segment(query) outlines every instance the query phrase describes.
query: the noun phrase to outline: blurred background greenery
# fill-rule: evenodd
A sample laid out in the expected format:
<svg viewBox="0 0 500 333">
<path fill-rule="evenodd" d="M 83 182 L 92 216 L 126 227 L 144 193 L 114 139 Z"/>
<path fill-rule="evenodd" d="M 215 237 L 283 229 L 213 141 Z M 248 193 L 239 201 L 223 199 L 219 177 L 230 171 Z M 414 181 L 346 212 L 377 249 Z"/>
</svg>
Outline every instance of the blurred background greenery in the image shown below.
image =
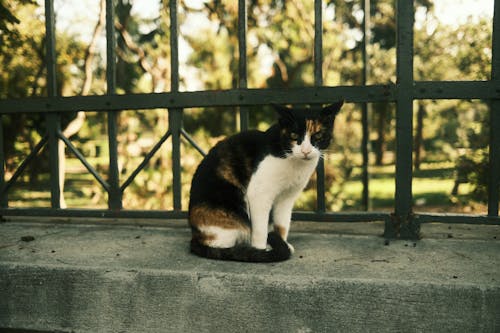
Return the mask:
<svg viewBox="0 0 500 333">
<path fill-rule="evenodd" d="M 484 213 L 486 198 L 489 107 L 482 100 L 419 100 L 414 102 L 414 176 L 413 190 L 415 210 L 449 212 Z M 414 75 L 416 80 L 446 81 L 461 80 L 489 80 L 491 70 L 492 0 L 471 1 L 416 0 L 415 4 L 414 51 Z M 287 88 L 313 85 L 314 2 L 310 0 L 249 0 L 248 23 L 248 88 Z M 237 0 L 179 0 L 180 42 L 180 75 L 182 91 L 231 89 L 238 86 Z M 117 72 L 117 92 L 121 94 L 170 91 L 170 65 L 168 0 L 116 0 Z M 106 68 L 104 16 L 105 1 L 99 0 L 55 0 L 58 93 L 63 96 L 104 94 L 106 89 Z M 34 0 L 0 2 L 0 98 L 19 98 L 46 95 L 43 2 Z M 323 5 L 323 81 L 326 86 L 362 84 L 362 28 L 363 14 L 361 0 L 324 0 Z M 335 141 L 325 155 L 327 209 L 335 211 L 361 210 L 361 104 L 346 104 L 335 125 Z M 371 107 L 369 135 L 370 147 L 370 210 L 392 210 L 394 198 L 395 107 L 393 103 L 372 103 Z M 160 110 L 121 111 L 118 118 L 120 179 L 122 183 L 168 129 L 168 112 Z M 395 82 L 395 0 L 371 0 L 371 38 L 368 46 L 369 66 L 368 85 Z M 171 144 L 168 140 L 124 193 L 124 209 L 172 209 Z M 106 113 L 80 112 L 64 116 L 62 126 L 73 143 L 105 178 L 108 168 Z M 206 152 L 221 138 L 238 131 L 236 107 L 220 108 L 196 108 L 184 110 L 184 128 Z M 7 180 L 44 133 L 45 124 L 41 114 L 3 116 Z M 107 194 L 72 154 L 66 150 L 65 200 L 69 208 L 107 208 Z M 50 207 L 47 153 L 45 149 L 9 192 L 10 207 Z M 184 140 L 182 148 L 182 206 L 187 208 L 191 177 L 202 156 Z M 251 107 L 250 124 L 252 128 L 265 129 L 276 119 L 270 107 Z M 296 209 L 311 210 L 315 208 L 315 177 L 297 203 Z M 474 15 L 452 12 L 474 8 Z"/>
</svg>

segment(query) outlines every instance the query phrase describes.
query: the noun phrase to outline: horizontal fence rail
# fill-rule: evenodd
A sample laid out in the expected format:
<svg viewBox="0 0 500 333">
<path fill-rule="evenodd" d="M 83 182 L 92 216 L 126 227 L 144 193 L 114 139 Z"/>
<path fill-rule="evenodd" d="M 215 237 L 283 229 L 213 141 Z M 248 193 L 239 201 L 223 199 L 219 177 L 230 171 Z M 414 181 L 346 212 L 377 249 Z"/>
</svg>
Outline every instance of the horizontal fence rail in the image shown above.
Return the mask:
<svg viewBox="0 0 500 333">
<path fill-rule="evenodd" d="M 107 90 L 106 95 L 57 97 L 56 76 L 56 44 L 53 0 L 45 0 L 46 60 L 47 97 L 0 100 L 0 116 L 24 113 L 44 113 L 47 121 L 47 132 L 7 181 L 3 167 L 0 176 L 0 216 L 38 216 L 98 218 L 150 218 L 185 219 L 188 213 L 181 210 L 181 138 L 183 138 L 201 154 L 206 154 L 183 128 L 183 115 L 189 108 L 206 107 L 238 106 L 240 130 L 248 129 L 249 106 L 275 104 L 323 104 L 342 99 L 363 105 L 363 201 L 367 207 L 368 195 L 368 127 L 366 103 L 386 101 L 396 104 L 396 189 L 393 213 L 380 212 L 336 213 L 325 211 L 325 179 L 323 162 L 317 167 L 317 210 L 313 212 L 294 212 L 293 219 L 338 222 L 357 222 L 384 221 L 386 237 L 419 238 L 420 223 L 434 222 L 488 224 L 500 225 L 498 213 L 500 174 L 500 0 L 494 1 L 491 81 L 413 81 L 413 37 L 414 1 L 398 0 L 396 10 L 397 20 L 397 82 L 384 85 L 366 85 L 367 62 L 366 45 L 369 41 L 369 0 L 363 0 L 363 8 L 368 10 L 364 20 L 364 85 L 327 87 L 323 85 L 323 9 L 321 0 L 314 0 L 314 86 L 288 89 L 248 89 L 247 76 L 247 33 L 248 5 L 246 0 L 238 0 L 238 87 L 230 90 L 185 92 L 179 91 L 178 2 L 174 0 L 169 1 L 171 66 L 170 91 L 161 93 L 116 94 L 116 49 L 114 4 L 112 0 L 106 0 L 106 70 Z M 413 102 L 420 99 L 478 99 L 489 101 L 491 119 L 488 211 L 488 215 L 414 213 L 412 209 L 412 178 Z M 169 117 L 169 128 L 130 176 L 124 180 L 119 178 L 117 136 L 118 130 L 117 119 L 119 110 L 167 109 Z M 123 193 L 167 140 L 172 143 L 173 211 L 123 210 Z M 109 155 L 109 169 L 107 177 L 101 176 L 61 132 L 59 115 L 77 111 L 106 112 L 107 116 Z M 62 209 L 57 146 L 61 140 L 108 193 L 108 209 Z M 8 192 L 31 161 L 45 146 L 49 147 L 51 208 L 8 208 Z M 5 166 L 3 143 L 4 131 L 0 120 L 0 163 Z"/>
<path fill-rule="evenodd" d="M 6 99 L 0 100 L 0 109 L 2 114 L 23 113 L 91 111 L 103 111 L 143 109 L 211 107 L 267 105 L 271 103 L 302 104 L 324 104 L 340 99 L 354 103 L 381 102 L 395 102 L 398 92 L 398 84 L 382 85 L 321 87 L 308 87 L 281 89 L 234 89 L 214 91 L 173 92 L 132 94 L 122 95 L 106 95 L 55 97 L 36 97 L 22 100 L 14 99 Z M 422 99 L 478 99 L 491 100 L 500 99 L 500 89 L 499 84 L 493 81 L 450 81 L 444 82 L 428 81 L 417 81 L 412 84 L 410 93 L 415 100 Z"/>
</svg>

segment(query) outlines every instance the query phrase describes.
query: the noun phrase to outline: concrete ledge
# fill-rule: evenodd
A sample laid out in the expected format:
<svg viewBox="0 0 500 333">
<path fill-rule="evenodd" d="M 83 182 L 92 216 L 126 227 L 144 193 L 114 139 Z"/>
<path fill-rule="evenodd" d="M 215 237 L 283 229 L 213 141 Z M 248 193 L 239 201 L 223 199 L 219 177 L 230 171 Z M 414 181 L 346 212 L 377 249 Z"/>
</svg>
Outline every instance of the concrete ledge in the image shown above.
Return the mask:
<svg viewBox="0 0 500 333">
<path fill-rule="evenodd" d="M 83 332 L 275 332 L 399 332 L 403 331 L 476 332 L 500 332 L 500 255 L 499 228 L 493 227 L 477 233 L 478 227 L 451 226 L 459 229 L 463 239 L 447 238 L 455 232 L 447 226 L 431 232 L 435 235 L 446 235 L 446 239 L 427 238 L 418 242 L 394 241 L 387 245 L 382 238 L 372 235 L 336 232 L 353 226 L 298 225 L 292 229 L 291 240 L 297 251 L 291 261 L 275 264 L 250 264 L 212 261 L 194 257 L 188 253 L 189 232 L 182 221 L 179 226 L 157 227 L 20 223 L 0 223 L 0 328 L 14 328 L 44 331 Z M 378 230 L 376 224 L 370 224 L 365 230 Z M 463 237 L 467 230 L 471 237 Z M 355 224 L 362 231 L 363 225 Z"/>
</svg>

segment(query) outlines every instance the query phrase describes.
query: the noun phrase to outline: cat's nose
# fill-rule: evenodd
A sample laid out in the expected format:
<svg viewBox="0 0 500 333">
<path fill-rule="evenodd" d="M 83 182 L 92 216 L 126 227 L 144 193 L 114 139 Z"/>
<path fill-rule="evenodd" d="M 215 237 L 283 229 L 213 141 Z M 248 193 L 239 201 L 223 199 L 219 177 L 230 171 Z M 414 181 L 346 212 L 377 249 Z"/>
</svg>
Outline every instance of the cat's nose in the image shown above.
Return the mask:
<svg viewBox="0 0 500 333">
<path fill-rule="evenodd" d="M 308 157 L 308 156 L 312 151 L 313 150 L 309 147 L 305 148 L 302 148 L 301 151 L 303 153 L 304 157 Z"/>
</svg>

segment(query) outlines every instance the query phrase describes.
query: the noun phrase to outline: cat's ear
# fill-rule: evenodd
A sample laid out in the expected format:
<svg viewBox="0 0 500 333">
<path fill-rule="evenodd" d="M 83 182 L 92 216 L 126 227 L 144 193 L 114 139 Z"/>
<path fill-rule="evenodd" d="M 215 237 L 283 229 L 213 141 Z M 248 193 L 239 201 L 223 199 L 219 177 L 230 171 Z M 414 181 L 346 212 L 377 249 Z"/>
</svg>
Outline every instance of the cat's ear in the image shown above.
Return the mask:
<svg viewBox="0 0 500 333">
<path fill-rule="evenodd" d="M 333 121 L 344 103 L 344 100 L 342 100 L 335 103 L 331 104 L 330 104 L 322 108 L 321 113 L 321 118 L 322 118 L 329 121 Z"/>
<path fill-rule="evenodd" d="M 279 116 L 279 121 L 281 125 L 291 124 L 294 120 L 294 115 L 293 117 L 292 109 L 286 106 L 277 104 L 272 104 L 273 108 L 275 109 Z"/>
</svg>

